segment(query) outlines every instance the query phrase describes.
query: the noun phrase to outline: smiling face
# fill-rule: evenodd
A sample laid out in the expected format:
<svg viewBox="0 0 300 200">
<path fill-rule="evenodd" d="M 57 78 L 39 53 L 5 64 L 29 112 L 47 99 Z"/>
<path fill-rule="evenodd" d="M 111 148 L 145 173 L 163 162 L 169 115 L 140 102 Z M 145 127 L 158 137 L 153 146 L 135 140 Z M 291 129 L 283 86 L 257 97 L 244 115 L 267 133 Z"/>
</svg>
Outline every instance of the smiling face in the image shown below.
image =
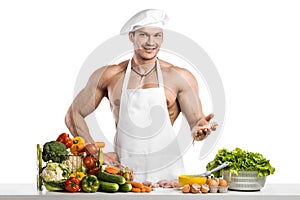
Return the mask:
<svg viewBox="0 0 300 200">
<path fill-rule="evenodd" d="M 139 29 L 133 33 L 129 33 L 129 38 L 132 43 L 133 42 L 135 55 L 144 60 L 150 60 L 155 59 L 156 56 L 158 52 L 163 41 L 163 29 L 158 27 L 144 27 Z"/>
</svg>

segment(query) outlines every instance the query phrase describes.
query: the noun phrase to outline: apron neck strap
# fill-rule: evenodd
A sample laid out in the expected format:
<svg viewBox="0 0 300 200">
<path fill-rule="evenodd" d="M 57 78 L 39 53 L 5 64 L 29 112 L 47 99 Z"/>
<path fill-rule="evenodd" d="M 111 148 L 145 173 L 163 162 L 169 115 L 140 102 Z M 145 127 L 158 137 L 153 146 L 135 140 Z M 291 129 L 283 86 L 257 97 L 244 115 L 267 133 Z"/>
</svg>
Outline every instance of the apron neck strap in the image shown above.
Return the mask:
<svg viewBox="0 0 300 200">
<path fill-rule="evenodd" d="M 132 59 L 130 59 L 126 70 L 123 84 L 122 91 L 126 91 L 128 84 L 130 76 L 131 70 L 131 63 Z M 159 61 L 157 57 L 156 58 L 156 63 L 157 75 L 158 79 L 159 87 L 163 87 L 163 77 Z"/>
</svg>

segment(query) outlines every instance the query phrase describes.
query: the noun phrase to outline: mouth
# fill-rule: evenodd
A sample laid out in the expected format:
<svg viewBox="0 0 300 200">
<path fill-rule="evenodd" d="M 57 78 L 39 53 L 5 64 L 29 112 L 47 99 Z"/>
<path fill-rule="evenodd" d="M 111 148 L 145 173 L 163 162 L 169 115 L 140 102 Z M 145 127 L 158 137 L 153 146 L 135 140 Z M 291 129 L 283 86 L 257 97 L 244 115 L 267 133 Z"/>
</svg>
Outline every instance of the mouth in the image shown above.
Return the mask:
<svg viewBox="0 0 300 200">
<path fill-rule="evenodd" d="M 151 51 L 156 49 L 156 47 L 143 47 L 143 49 L 147 51 Z"/>
</svg>

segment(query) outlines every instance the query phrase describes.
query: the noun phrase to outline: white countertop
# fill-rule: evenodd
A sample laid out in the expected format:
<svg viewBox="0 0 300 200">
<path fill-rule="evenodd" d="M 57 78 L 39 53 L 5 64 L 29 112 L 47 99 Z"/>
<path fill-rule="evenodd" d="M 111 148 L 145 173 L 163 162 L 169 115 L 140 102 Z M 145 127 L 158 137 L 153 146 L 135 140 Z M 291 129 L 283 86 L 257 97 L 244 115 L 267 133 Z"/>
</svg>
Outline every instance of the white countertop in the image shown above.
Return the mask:
<svg viewBox="0 0 300 200">
<path fill-rule="evenodd" d="M 57 200 L 61 199 L 66 200 L 71 199 L 73 200 L 87 198 L 90 200 L 94 199 L 96 200 L 103 199 L 107 200 L 124 199 L 128 200 L 143 199 L 160 199 L 164 200 L 175 199 L 196 199 L 213 200 L 217 199 L 224 200 L 236 200 L 240 199 L 253 200 L 261 199 L 266 200 L 270 199 L 293 200 L 300 200 L 300 183 L 298 184 L 266 184 L 264 188 L 260 191 L 252 192 L 230 191 L 227 193 L 219 193 L 197 194 L 183 194 L 180 190 L 170 189 L 161 189 L 153 191 L 150 193 L 104 193 L 100 192 L 92 193 L 87 193 L 79 192 L 75 193 L 61 192 L 57 192 L 37 191 L 35 184 L 0 184 L 0 200 L 9 199 L 9 200 L 18 199 L 44 199 L 48 200 L 53 199 Z"/>
</svg>

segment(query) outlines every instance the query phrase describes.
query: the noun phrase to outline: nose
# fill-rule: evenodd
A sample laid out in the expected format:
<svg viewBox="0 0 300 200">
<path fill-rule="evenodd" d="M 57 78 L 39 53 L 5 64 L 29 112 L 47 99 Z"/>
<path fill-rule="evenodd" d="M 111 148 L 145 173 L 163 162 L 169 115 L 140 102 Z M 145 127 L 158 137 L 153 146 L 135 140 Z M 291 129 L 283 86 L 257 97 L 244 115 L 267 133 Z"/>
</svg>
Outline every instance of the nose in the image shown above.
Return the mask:
<svg viewBox="0 0 300 200">
<path fill-rule="evenodd" d="M 151 36 L 148 36 L 147 43 L 146 41 L 147 45 L 151 46 L 155 44 L 153 37 L 154 36 L 149 35 Z"/>
</svg>

